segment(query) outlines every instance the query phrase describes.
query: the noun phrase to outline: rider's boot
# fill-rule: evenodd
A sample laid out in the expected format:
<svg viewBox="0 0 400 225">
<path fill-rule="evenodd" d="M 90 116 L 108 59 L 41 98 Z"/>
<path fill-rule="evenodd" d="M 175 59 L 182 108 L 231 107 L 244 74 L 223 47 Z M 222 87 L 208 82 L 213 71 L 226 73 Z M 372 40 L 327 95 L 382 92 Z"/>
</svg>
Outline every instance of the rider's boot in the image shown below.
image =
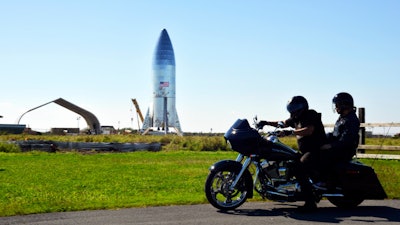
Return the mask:
<svg viewBox="0 0 400 225">
<path fill-rule="evenodd" d="M 304 195 L 305 199 L 305 203 L 304 205 L 299 207 L 299 210 L 302 212 L 312 212 L 316 210 L 317 210 L 317 206 L 316 201 L 311 185 L 312 184 L 308 182 L 304 182 L 303 185 L 302 191 Z"/>
<path fill-rule="evenodd" d="M 300 212 L 313 212 L 317 210 L 317 206 L 315 201 L 313 200 L 306 200 L 304 205 L 299 207 L 300 208 L 298 208 Z"/>
</svg>

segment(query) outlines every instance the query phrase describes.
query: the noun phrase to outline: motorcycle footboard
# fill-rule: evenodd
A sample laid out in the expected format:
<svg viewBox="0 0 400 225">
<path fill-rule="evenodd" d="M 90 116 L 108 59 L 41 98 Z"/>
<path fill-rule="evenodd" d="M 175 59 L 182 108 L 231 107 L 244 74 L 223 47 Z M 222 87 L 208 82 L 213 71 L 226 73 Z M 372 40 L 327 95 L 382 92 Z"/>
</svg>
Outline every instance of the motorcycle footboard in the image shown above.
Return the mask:
<svg viewBox="0 0 400 225">
<path fill-rule="evenodd" d="M 338 170 L 339 180 L 342 185 L 344 194 L 353 195 L 357 195 L 365 199 L 384 199 L 388 197 L 382 186 L 373 168 L 365 165 L 359 162 L 350 162 L 344 164 L 338 165 Z"/>
</svg>

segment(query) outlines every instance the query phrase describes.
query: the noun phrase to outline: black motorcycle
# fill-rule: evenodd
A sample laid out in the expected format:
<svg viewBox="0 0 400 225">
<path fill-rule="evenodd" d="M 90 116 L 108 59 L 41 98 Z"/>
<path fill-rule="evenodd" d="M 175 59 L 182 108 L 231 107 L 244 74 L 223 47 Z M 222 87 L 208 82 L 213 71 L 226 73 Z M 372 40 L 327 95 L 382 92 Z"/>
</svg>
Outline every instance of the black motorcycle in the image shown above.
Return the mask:
<svg viewBox="0 0 400 225">
<path fill-rule="evenodd" d="M 246 119 L 238 119 L 225 134 L 224 137 L 233 150 L 239 152 L 236 160 L 223 160 L 216 163 L 210 167 L 208 176 L 205 183 L 205 193 L 210 204 L 219 209 L 224 210 L 231 210 L 240 206 L 249 198 L 253 198 L 253 189 L 257 192 L 265 199 L 283 202 L 287 202 L 304 201 L 304 196 L 301 191 L 301 187 L 295 177 L 293 170 L 301 155 L 297 150 L 291 148 L 280 141 L 278 137 L 282 130 L 278 128 L 264 136 L 261 135 L 258 130 L 251 127 Z M 310 178 L 316 201 L 318 202 L 325 197 L 335 206 L 345 208 L 356 207 L 366 199 L 381 199 L 388 198 L 381 185 L 373 168 L 354 160 L 346 163 L 338 164 L 335 169 L 334 179 L 332 179 L 333 187 L 327 188 L 319 186 Z M 260 151 L 259 145 L 261 138 L 265 139 L 269 147 Z M 257 119 L 255 118 L 253 123 L 257 124 Z"/>
</svg>

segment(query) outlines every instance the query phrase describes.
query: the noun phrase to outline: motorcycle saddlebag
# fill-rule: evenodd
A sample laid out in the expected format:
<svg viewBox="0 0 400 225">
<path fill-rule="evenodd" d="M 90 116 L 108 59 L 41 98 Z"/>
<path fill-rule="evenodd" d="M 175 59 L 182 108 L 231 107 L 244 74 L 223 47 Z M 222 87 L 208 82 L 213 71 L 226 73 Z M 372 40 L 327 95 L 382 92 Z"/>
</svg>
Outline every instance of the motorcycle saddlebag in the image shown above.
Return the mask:
<svg viewBox="0 0 400 225">
<path fill-rule="evenodd" d="M 339 164 L 337 167 L 337 173 L 339 181 L 342 185 L 344 194 L 357 195 L 365 199 L 382 199 L 387 198 L 386 192 L 384 190 L 373 168 L 365 165 L 357 161 L 351 161 L 351 162 Z"/>
<path fill-rule="evenodd" d="M 256 130 L 251 127 L 246 119 L 238 119 L 225 134 L 224 137 L 230 144 L 233 150 L 245 155 L 248 155 L 256 152 L 260 141 L 262 137 Z"/>
</svg>

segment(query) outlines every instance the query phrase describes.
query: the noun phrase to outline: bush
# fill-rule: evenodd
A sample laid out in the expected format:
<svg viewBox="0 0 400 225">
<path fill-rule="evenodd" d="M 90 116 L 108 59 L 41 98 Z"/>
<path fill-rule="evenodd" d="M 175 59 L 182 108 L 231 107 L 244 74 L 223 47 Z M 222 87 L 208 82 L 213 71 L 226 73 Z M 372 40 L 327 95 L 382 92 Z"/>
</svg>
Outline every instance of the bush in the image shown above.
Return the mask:
<svg viewBox="0 0 400 225">
<path fill-rule="evenodd" d="M 13 153 L 21 152 L 21 150 L 19 146 L 15 144 L 11 143 L 4 142 L 0 142 L 0 152 Z"/>
</svg>

